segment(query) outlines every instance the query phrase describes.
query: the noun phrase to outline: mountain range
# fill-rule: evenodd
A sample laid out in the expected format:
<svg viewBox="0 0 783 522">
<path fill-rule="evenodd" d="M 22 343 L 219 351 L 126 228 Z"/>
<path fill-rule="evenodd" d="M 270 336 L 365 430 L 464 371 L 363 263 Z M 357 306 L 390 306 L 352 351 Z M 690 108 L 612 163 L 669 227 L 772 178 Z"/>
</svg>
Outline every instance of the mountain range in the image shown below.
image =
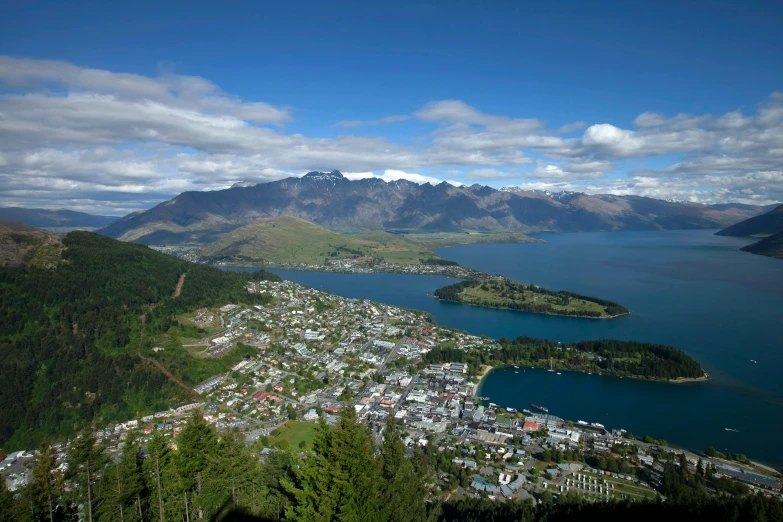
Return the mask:
<svg viewBox="0 0 783 522">
<path fill-rule="evenodd" d="M 328 173 L 316 172 L 266 183 L 240 183 L 229 189 L 207 192 L 186 192 L 149 210 L 128 215 L 104 227 L 100 232 L 115 238 L 147 244 L 210 244 L 229 232 L 260 218 L 294 216 L 339 232 L 359 232 L 373 230 L 404 232 L 466 231 L 526 233 L 548 231 L 562 232 L 707 228 L 725 227 L 762 212 L 764 208 L 733 205 L 715 207 L 694 203 L 665 201 L 644 197 L 566 193 L 548 194 L 541 191 L 523 191 L 516 188 L 496 189 L 483 185 L 454 186 L 445 182 L 436 185 L 415 183 L 405 180 L 387 182 L 377 178 L 349 180 L 336 170 Z"/>
<path fill-rule="evenodd" d="M 117 217 L 96 215 L 64 209 L 57 210 L 37 209 L 32 209 L 17 207 L 0 208 L 0 220 L 15 221 L 39 228 L 57 228 L 66 229 L 85 228 L 94 229 L 102 227 L 117 219 Z"/>
</svg>

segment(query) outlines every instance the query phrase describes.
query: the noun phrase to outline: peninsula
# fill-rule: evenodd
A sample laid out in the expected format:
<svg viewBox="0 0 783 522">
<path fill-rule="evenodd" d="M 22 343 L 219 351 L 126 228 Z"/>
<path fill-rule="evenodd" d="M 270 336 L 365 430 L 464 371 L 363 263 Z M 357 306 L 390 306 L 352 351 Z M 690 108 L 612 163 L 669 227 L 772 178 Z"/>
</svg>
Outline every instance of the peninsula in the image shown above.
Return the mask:
<svg viewBox="0 0 783 522">
<path fill-rule="evenodd" d="M 436 290 L 433 295 L 438 299 L 485 307 L 507 309 L 535 313 L 592 318 L 612 318 L 631 313 L 628 309 L 614 302 L 564 291 L 552 291 L 533 284 L 517 283 L 501 276 L 470 279 Z"/>
<path fill-rule="evenodd" d="M 711 378 L 698 362 L 681 350 L 671 346 L 645 342 L 614 340 L 587 340 L 571 343 L 561 343 L 551 340 L 521 336 L 512 341 L 502 337 L 498 342 L 498 348 L 488 353 L 460 350 L 442 344 L 424 355 L 424 360 L 431 364 L 448 360 L 456 360 L 477 368 L 483 365 L 494 367 L 516 364 L 527 366 L 546 366 L 557 369 L 592 372 L 631 378 L 677 383 L 705 381 Z M 481 380 L 488 374 L 488 367 L 480 377 Z"/>
</svg>

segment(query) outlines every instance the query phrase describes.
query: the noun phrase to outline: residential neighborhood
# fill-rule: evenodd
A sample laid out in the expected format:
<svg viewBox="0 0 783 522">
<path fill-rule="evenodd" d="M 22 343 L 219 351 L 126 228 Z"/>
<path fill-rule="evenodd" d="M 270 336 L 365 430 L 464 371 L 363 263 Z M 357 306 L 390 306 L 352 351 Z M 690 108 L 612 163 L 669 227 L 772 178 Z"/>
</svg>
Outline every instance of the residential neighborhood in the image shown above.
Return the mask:
<svg viewBox="0 0 783 522">
<path fill-rule="evenodd" d="M 306 449 L 316 422 L 336 423 L 340 410 L 352 407 L 380 445 L 388 416 L 393 416 L 402 430 L 407 450 L 425 449 L 433 455 L 439 480 L 434 491 L 503 501 L 570 494 L 594 500 L 614 498 L 636 500 L 656 498 L 664 461 L 673 454 L 682 455 L 691 471 L 708 468 L 718 474 L 771 496 L 781 496 L 781 479 L 744 464 L 715 459 L 658 444 L 628 438 L 624 430 L 603 427 L 492 403 L 476 395 L 484 370 L 459 361 L 427 362 L 426 355 L 437 346 L 468 352 L 497 350 L 501 346 L 494 340 L 434 325 L 427 314 L 363 300 L 347 299 L 289 282 L 260 281 L 247 284 L 248 293 L 269 295 L 268 305 L 245 306 L 234 303 L 195 311 L 182 319 L 209 332 L 192 348 L 197 356 L 219 358 L 241 345 L 252 347 L 253 355 L 247 355 L 224 374 L 215 375 L 193 386 L 194 400 L 173 404 L 165 411 L 154 412 L 126 422 L 102 427 L 97 434 L 110 451 L 118 451 L 133 432 L 146 443 L 156 431 L 164 435 L 175 450 L 177 436 L 190 415 L 198 414 L 219 429 L 239 429 L 261 459 L 271 451 Z M 13 491 L 30 480 L 33 451 L 12 453 L 0 465 L 7 487 Z M 67 444 L 56 445 L 63 466 Z"/>
</svg>

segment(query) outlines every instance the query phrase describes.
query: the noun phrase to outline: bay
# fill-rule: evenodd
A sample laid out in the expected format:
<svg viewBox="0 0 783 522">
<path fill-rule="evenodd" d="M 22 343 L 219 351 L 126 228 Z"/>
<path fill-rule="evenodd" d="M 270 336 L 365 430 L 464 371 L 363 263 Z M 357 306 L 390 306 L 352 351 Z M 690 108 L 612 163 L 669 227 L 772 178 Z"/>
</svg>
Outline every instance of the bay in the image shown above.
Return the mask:
<svg viewBox="0 0 783 522">
<path fill-rule="evenodd" d="M 603 423 L 609 428 L 622 428 L 699 450 L 711 445 L 779 465 L 783 462 L 783 449 L 778 441 L 783 428 L 783 261 L 738 251 L 751 240 L 714 236 L 714 231 L 690 231 L 539 234 L 546 243 L 475 245 L 439 249 L 440 256 L 485 272 L 500 274 L 519 281 L 618 301 L 633 312 L 629 316 L 608 320 L 574 318 L 489 309 L 438 301 L 432 297 L 434 290 L 455 281 L 448 277 L 389 274 L 350 274 L 273 270 L 286 279 L 347 297 L 362 298 L 428 311 L 439 324 L 493 337 L 526 335 L 564 341 L 603 338 L 633 339 L 674 345 L 695 357 L 714 378 L 709 382 L 675 385 L 569 372 L 558 375 L 526 369 L 493 371 L 482 383 L 481 394 L 502 405 L 523 408 L 531 401 L 547 405 L 555 416 Z"/>
</svg>

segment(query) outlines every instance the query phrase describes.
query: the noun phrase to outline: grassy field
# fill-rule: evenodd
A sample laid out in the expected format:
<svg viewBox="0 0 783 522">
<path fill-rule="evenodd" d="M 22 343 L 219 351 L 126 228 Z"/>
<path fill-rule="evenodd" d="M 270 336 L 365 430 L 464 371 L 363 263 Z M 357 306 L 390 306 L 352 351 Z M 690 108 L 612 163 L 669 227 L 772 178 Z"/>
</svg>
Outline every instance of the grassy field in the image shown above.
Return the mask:
<svg viewBox="0 0 783 522">
<path fill-rule="evenodd" d="M 293 428 L 288 429 L 281 434 L 275 437 L 275 445 L 285 440 L 288 444 L 288 447 L 292 449 L 297 449 L 301 441 L 305 442 L 309 450 L 312 446 L 315 431 L 317 424 L 309 422 L 307 423 L 301 422 L 297 422 Z"/>
<path fill-rule="evenodd" d="M 607 316 L 605 308 L 597 303 L 582 299 L 570 298 L 564 300 L 558 297 L 535 292 L 527 286 L 509 282 L 495 282 L 486 285 L 486 290 L 482 285 L 467 288 L 460 293 L 461 303 L 500 308 L 514 308 L 514 305 L 548 305 L 553 313 L 593 313 L 602 316 Z"/>
<path fill-rule="evenodd" d="M 257 220 L 228 234 L 212 245 L 201 250 L 202 255 L 228 259 L 238 262 L 251 261 L 274 263 L 297 263 L 316 264 L 343 259 L 353 259 L 360 262 L 381 261 L 404 264 L 417 263 L 422 259 L 438 258 L 431 250 L 402 236 L 379 231 L 350 236 L 331 231 L 312 223 L 293 217 L 282 217 Z"/>
</svg>

